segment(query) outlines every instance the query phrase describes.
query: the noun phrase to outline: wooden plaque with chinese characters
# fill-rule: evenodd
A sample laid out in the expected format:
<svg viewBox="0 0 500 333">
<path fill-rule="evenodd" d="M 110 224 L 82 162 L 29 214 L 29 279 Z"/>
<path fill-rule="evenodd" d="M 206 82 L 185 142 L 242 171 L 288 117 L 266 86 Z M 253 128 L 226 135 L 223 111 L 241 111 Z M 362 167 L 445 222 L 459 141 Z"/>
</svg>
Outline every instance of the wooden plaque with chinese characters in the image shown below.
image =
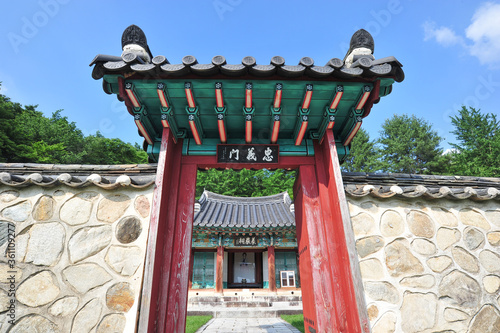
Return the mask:
<svg viewBox="0 0 500 333">
<path fill-rule="evenodd" d="M 234 243 L 235 246 L 258 246 L 259 242 L 259 239 L 255 236 L 239 236 L 235 238 Z"/>
<path fill-rule="evenodd" d="M 279 145 L 275 144 L 257 144 L 239 145 L 231 144 L 227 145 L 219 144 L 217 147 L 217 163 L 249 163 L 272 164 L 278 163 L 279 153 Z"/>
</svg>

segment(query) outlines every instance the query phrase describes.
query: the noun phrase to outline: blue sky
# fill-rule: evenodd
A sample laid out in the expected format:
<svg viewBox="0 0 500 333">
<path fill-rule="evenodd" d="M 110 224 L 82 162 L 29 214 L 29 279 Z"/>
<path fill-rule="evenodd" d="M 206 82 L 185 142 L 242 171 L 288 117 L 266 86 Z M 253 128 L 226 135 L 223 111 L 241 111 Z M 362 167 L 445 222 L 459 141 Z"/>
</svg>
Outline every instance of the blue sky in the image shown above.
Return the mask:
<svg viewBox="0 0 500 333">
<path fill-rule="evenodd" d="M 180 63 L 183 56 L 194 55 L 200 63 L 209 63 L 214 55 L 224 55 L 229 63 L 238 64 L 247 55 L 254 56 L 259 64 L 268 64 L 272 56 L 282 55 L 288 64 L 295 66 L 304 55 L 313 58 L 316 65 L 323 65 L 333 57 L 343 58 L 352 35 L 358 28 L 365 28 L 373 35 L 375 42 L 375 57 L 395 56 L 404 66 L 406 80 L 395 84 L 392 94 L 382 99 L 362 124 L 372 138 L 376 138 L 383 122 L 394 114 L 414 114 L 428 121 L 444 140 L 441 147 L 447 149 L 454 140 L 450 118 L 463 105 L 472 106 L 489 113 L 499 114 L 500 92 L 500 2 L 391 0 L 387 1 L 270 1 L 242 0 L 166 1 L 111 1 L 42 0 L 38 1 L 2 1 L 0 5 L 0 79 L 3 83 L 1 93 L 22 104 L 39 104 L 38 109 L 48 115 L 59 109 L 87 135 L 99 131 L 107 137 L 117 137 L 127 142 L 142 142 L 131 117 L 116 97 L 107 95 L 102 90 L 100 81 L 92 80 L 89 62 L 98 54 L 121 55 L 121 34 L 128 25 L 135 24 L 144 29 L 153 55 L 164 55 L 172 63 Z"/>
</svg>

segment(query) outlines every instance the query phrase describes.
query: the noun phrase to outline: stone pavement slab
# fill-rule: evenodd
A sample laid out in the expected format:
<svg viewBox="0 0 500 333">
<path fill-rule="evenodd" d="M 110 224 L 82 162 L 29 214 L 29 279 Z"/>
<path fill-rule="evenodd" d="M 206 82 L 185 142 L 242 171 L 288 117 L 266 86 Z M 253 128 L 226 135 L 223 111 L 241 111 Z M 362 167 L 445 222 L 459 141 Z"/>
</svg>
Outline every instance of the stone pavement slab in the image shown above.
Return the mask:
<svg viewBox="0 0 500 333">
<path fill-rule="evenodd" d="M 205 325 L 199 329 L 196 333 L 232 333 L 236 332 L 241 333 L 299 333 L 301 332 L 280 318 L 216 318 L 211 320 Z"/>
</svg>

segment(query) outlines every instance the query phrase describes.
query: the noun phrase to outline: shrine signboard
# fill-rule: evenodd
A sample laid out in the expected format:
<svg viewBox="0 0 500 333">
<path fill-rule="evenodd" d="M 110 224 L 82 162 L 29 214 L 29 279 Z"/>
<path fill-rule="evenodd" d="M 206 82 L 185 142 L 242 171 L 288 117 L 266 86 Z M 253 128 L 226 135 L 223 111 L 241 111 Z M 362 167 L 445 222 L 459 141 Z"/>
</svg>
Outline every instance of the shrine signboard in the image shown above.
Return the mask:
<svg viewBox="0 0 500 333">
<path fill-rule="evenodd" d="M 217 147 L 217 163 L 267 163 L 271 164 L 274 163 L 278 163 L 279 153 L 279 145 L 267 144 L 269 145 L 225 145 L 219 144 Z"/>
<path fill-rule="evenodd" d="M 254 246 L 258 245 L 258 238 L 255 236 L 239 236 L 235 238 L 235 246 Z"/>
</svg>

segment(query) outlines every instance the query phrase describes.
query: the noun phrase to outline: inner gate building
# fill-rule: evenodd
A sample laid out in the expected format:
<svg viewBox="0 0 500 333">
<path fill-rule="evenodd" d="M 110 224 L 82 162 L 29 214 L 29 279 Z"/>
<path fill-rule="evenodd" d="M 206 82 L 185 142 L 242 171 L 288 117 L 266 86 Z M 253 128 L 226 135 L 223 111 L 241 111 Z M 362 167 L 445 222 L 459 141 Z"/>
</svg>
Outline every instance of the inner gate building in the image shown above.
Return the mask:
<svg viewBox="0 0 500 333">
<path fill-rule="evenodd" d="M 274 293 L 278 289 L 294 290 L 300 287 L 294 206 L 287 192 L 265 197 L 242 198 L 226 196 L 204 191 L 195 207 L 193 231 L 190 289 L 213 289 L 219 294 L 225 289 L 266 289 Z M 222 266 L 222 270 L 216 268 Z"/>
</svg>

